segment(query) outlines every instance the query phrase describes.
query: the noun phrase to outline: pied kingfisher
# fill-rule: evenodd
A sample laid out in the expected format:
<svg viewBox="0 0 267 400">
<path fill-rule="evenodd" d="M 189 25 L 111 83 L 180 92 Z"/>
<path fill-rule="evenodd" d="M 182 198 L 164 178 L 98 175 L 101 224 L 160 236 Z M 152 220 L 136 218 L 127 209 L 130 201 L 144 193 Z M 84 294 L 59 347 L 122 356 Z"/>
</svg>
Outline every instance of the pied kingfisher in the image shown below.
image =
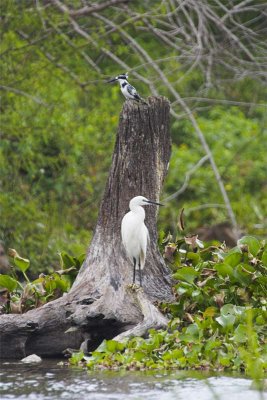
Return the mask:
<svg viewBox="0 0 267 400">
<path fill-rule="evenodd" d="M 120 85 L 121 91 L 124 96 L 127 100 L 134 100 L 138 102 L 142 102 L 145 104 L 147 104 L 140 96 L 134 87 L 128 83 L 128 74 L 126 73 L 124 74 L 118 75 L 117 77 L 113 78 L 106 83 L 109 83 L 117 81 L 121 84 Z"/>
</svg>

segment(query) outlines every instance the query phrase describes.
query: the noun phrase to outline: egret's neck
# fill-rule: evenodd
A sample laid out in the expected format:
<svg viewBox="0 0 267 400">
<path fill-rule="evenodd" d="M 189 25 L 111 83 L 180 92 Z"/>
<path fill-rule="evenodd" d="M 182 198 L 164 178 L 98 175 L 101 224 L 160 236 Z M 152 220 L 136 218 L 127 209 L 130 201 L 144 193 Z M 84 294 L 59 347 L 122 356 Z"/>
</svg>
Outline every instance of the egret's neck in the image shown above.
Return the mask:
<svg viewBox="0 0 267 400">
<path fill-rule="evenodd" d="M 132 205 L 131 207 L 130 205 L 130 210 L 144 220 L 145 218 L 145 212 L 144 208 L 140 206 Z"/>
</svg>

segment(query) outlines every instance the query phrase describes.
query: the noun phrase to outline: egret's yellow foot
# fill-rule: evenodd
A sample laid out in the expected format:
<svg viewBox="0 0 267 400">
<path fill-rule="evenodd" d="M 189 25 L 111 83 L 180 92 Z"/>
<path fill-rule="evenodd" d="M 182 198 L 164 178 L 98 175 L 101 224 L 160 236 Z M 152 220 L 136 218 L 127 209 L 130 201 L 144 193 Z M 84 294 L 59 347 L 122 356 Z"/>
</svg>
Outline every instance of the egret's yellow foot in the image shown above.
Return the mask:
<svg viewBox="0 0 267 400">
<path fill-rule="evenodd" d="M 131 284 L 129 284 L 128 283 L 127 288 L 129 288 L 133 290 L 137 290 L 141 287 L 139 286 L 134 283 Z"/>
</svg>

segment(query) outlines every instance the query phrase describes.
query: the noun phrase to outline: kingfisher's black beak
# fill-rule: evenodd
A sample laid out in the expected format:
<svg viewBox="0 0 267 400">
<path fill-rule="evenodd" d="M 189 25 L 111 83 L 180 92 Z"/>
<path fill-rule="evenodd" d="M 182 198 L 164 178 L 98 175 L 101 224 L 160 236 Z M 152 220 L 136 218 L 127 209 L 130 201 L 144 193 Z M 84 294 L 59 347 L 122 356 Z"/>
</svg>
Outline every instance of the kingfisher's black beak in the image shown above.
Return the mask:
<svg viewBox="0 0 267 400">
<path fill-rule="evenodd" d="M 117 78 L 113 78 L 109 80 L 105 83 L 111 83 L 117 81 Z"/>
<path fill-rule="evenodd" d="M 165 206 L 163 204 L 152 201 L 146 201 L 147 203 L 156 205 L 161 206 Z"/>
</svg>

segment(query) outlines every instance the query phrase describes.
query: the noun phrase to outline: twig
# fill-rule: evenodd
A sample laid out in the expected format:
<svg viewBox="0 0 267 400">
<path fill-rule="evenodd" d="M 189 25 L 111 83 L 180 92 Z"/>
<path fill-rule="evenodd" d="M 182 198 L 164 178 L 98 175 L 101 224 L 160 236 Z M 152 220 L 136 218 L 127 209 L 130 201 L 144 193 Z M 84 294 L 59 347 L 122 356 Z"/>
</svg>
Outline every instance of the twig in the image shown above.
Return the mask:
<svg viewBox="0 0 267 400">
<path fill-rule="evenodd" d="M 189 215 L 188 214 L 194 211 L 196 211 L 209 208 L 221 208 L 226 209 L 226 206 L 224 204 L 208 203 L 206 204 L 201 205 L 194 207 L 188 208 L 185 210 L 185 214 Z"/>
<path fill-rule="evenodd" d="M 179 197 L 182 193 L 184 193 L 187 188 L 191 177 L 195 172 L 195 171 L 203 165 L 209 158 L 209 157 L 210 156 L 206 155 L 203 157 L 186 173 L 184 182 L 183 183 L 183 184 L 178 191 L 177 191 L 163 200 L 163 202 L 167 202 L 174 199 L 175 198 Z"/>
<path fill-rule="evenodd" d="M 43 106 L 48 107 L 48 104 L 43 101 L 43 100 L 38 97 L 30 95 L 30 94 L 16 88 L 8 87 L 10 86 L 0 85 L 0 90 L 2 90 L 10 92 L 21 95 L 30 99 L 36 103 Z"/>
<path fill-rule="evenodd" d="M 85 6 L 77 10 L 71 9 L 70 9 L 60 1 L 58 0 L 51 0 L 51 3 L 57 6 L 57 7 L 61 12 L 66 13 L 73 17 L 75 17 L 87 15 L 94 13 L 92 12 L 97 12 L 118 4 L 125 3 L 129 2 L 131 0 L 111 0 L 103 2 L 99 4 L 95 3 L 91 6 Z"/>
</svg>

